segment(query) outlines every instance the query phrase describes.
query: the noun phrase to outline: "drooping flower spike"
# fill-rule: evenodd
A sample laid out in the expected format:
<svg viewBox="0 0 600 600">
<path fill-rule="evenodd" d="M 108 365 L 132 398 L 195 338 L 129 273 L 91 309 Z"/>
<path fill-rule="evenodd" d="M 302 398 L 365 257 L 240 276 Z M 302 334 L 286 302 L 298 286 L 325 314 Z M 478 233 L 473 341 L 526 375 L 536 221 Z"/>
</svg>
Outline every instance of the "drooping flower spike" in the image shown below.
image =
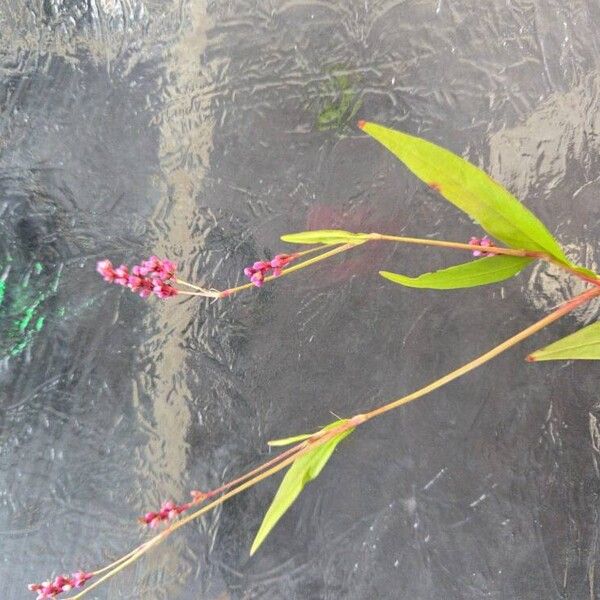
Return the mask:
<svg viewBox="0 0 600 600">
<path fill-rule="evenodd" d="M 146 298 L 153 294 L 162 299 L 168 298 L 177 295 L 179 290 L 173 285 L 176 271 L 176 264 L 168 259 L 162 259 L 152 256 L 138 265 L 134 265 L 131 270 L 124 264 L 115 269 L 110 260 L 98 261 L 96 269 L 105 281 L 126 287 L 141 297 Z"/>
<path fill-rule="evenodd" d="M 139 522 L 150 527 L 155 528 L 162 522 L 173 520 L 181 514 L 197 504 L 201 503 L 211 496 L 211 494 L 195 490 L 191 491 L 192 501 L 178 505 L 171 501 L 164 502 L 159 511 L 152 511 L 148 512 L 143 516 L 139 518 Z"/>
<path fill-rule="evenodd" d="M 210 290 L 191 284 L 176 277 L 176 263 L 168 259 L 162 259 L 156 256 L 151 256 L 140 264 L 132 266 L 131 271 L 125 264 L 115 268 L 109 259 L 102 260 L 97 263 L 96 269 L 106 282 L 128 287 L 131 291 L 143 298 L 147 298 L 152 295 L 162 299 L 166 299 L 180 294 L 216 298 L 222 297 L 222 293 L 216 290 Z M 181 290 L 180 285 L 187 286 L 195 291 Z"/>
<path fill-rule="evenodd" d="M 276 277 L 280 276 L 283 268 L 284 268 L 298 256 L 295 255 L 279 254 L 269 261 L 257 261 L 252 266 L 244 268 L 244 273 L 256 287 L 262 287 L 265 277 L 269 275 L 270 271 L 272 276 Z"/>
<path fill-rule="evenodd" d="M 33 583 L 28 586 L 29 590 L 38 594 L 36 600 L 45 600 L 50 598 L 54 598 L 60 594 L 68 592 L 74 589 L 83 587 L 95 574 L 88 572 L 80 571 L 72 574 L 70 577 L 66 575 L 59 575 L 52 581 L 46 581 L 39 584 Z"/>
<path fill-rule="evenodd" d="M 157 527 L 162 522 L 172 520 L 174 519 L 191 507 L 193 503 L 190 502 L 178 505 L 171 501 L 166 501 L 161 507 L 159 511 L 151 511 L 147 513 L 139 519 L 141 523 L 149 526 L 153 528 Z"/>
</svg>

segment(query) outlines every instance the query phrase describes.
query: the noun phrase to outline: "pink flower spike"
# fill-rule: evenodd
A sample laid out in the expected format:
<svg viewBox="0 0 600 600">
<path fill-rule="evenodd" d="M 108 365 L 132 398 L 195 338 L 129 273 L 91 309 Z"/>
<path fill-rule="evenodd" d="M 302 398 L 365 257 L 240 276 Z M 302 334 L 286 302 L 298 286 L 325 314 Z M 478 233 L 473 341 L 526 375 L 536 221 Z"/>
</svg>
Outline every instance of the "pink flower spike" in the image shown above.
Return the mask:
<svg viewBox="0 0 600 600">
<path fill-rule="evenodd" d="M 62 593 L 71 591 L 75 587 L 82 587 L 88 580 L 92 578 L 94 574 L 81 571 L 77 572 L 70 577 L 63 575 L 55 576 L 54 582 L 46 581 L 40 584 L 30 584 L 28 587 L 29 590 L 38 594 L 37 599 L 42 600 L 53 598 Z"/>
<path fill-rule="evenodd" d="M 279 254 L 269 261 L 257 261 L 250 267 L 245 267 L 244 272 L 245 276 L 248 277 L 255 286 L 260 287 L 263 285 L 264 279 L 271 272 L 274 277 L 280 276 L 283 268 L 287 266 L 292 261 L 298 256 L 294 255 Z"/>
<path fill-rule="evenodd" d="M 121 265 L 115 270 L 109 260 L 98 261 L 96 269 L 106 281 L 125 286 L 143 298 L 147 298 L 153 293 L 160 298 L 166 298 L 177 295 L 178 291 L 174 286 L 169 284 L 174 277 L 176 269 L 176 263 L 168 259 L 162 260 L 156 256 L 152 256 L 140 265 L 134 265 L 131 270 L 125 265 Z"/>
</svg>

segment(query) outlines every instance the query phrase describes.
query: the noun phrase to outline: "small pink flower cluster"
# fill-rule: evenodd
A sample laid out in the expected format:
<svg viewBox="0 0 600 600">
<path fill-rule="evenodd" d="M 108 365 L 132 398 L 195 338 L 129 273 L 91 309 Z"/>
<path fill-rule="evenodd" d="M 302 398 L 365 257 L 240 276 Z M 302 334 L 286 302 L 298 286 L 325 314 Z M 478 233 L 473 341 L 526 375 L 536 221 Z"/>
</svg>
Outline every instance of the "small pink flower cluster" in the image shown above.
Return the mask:
<svg viewBox="0 0 600 600">
<path fill-rule="evenodd" d="M 269 271 L 272 271 L 272 274 L 275 278 L 281 274 L 281 270 L 287 266 L 292 261 L 297 257 L 293 255 L 280 254 L 275 256 L 271 261 L 256 261 L 251 267 L 247 267 L 244 269 L 244 273 L 256 287 L 261 287 L 264 282 L 264 278 L 269 275 Z"/>
<path fill-rule="evenodd" d="M 175 519 L 179 515 L 187 510 L 192 506 L 191 502 L 178 505 L 171 501 L 167 501 L 162 505 L 161 509 L 157 512 L 152 511 L 147 513 L 139 519 L 140 522 L 153 528 L 157 527 L 162 522 Z"/>
<path fill-rule="evenodd" d="M 65 576 L 58 576 L 52 581 L 47 581 L 40 584 L 29 584 L 28 589 L 33 592 L 38 592 L 37 600 L 42 600 L 55 597 L 62 592 L 68 592 L 75 588 L 83 587 L 87 581 L 93 577 L 93 573 L 80 571 L 71 575 L 71 577 Z"/>
<path fill-rule="evenodd" d="M 153 294 L 162 299 L 177 295 L 177 289 L 171 284 L 176 272 L 176 264 L 168 259 L 162 259 L 152 256 L 138 265 L 132 266 L 131 273 L 126 265 L 121 265 L 116 269 L 109 260 L 98 261 L 96 269 L 105 281 L 128 287 L 133 293 L 138 293 L 140 297 L 145 298 Z"/>
<path fill-rule="evenodd" d="M 152 511 L 147 513 L 139 519 L 140 522 L 153 528 L 157 526 L 162 522 L 174 519 L 194 505 L 202 502 L 210 497 L 210 493 L 206 493 L 196 490 L 191 491 L 192 501 L 178 505 L 171 501 L 166 501 L 158 512 Z"/>
<path fill-rule="evenodd" d="M 482 238 L 471 237 L 469 241 L 469 245 L 477 245 L 483 248 L 488 247 L 488 248 L 494 246 L 493 242 L 487 235 Z M 492 254 L 483 250 L 475 250 L 472 254 L 476 257 L 484 257 Z"/>
</svg>

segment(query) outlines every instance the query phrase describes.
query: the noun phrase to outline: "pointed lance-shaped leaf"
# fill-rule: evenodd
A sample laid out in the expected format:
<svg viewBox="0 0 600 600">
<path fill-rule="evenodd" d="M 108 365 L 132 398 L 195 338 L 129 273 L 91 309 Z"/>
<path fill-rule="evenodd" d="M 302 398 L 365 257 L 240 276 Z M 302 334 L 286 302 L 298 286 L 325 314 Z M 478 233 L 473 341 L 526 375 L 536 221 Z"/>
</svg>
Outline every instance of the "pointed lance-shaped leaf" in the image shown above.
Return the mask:
<svg viewBox="0 0 600 600">
<path fill-rule="evenodd" d="M 530 361 L 571 360 L 600 360 L 600 322 L 595 322 L 545 347 L 534 352 L 526 358 Z"/>
<path fill-rule="evenodd" d="M 267 444 L 272 447 L 277 447 L 281 446 L 290 445 L 307 439 L 317 434 L 313 433 L 308 433 L 306 434 L 301 434 L 291 437 L 273 440 L 268 441 Z M 333 422 L 324 427 L 315 433 L 323 432 L 333 428 L 347 421 L 347 419 L 341 419 Z"/>
<path fill-rule="evenodd" d="M 422 274 L 416 277 L 412 277 L 390 272 L 380 271 L 380 275 L 389 280 L 408 287 L 428 289 L 454 289 L 474 287 L 499 282 L 510 278 L 518 273 L 531 262 L 530 258 L 507 256 L 494 256 L 482 258 L 436 271 Z"/>
<path fill-rule="evenodd" d="M 281 236 L 281 240 L 285 242 L 297 244 L 330 244 L 361 243 L 369 238 L 367 234 L 356 233 L 340 230 L 314 230 L 309 231 L 287 234 Z"/>
<path fill-rule="evenodd" d="M 557 260 L 565 264 L 570 264 L 559 244 L 540 220 L 499 183 L 494 180 L 482 170 L 455 154 L 426 140 L 416 137 L 372 123 L 360 121 L 358 126 L 389 150 L 398 158 L 418 177 L 456 206 L 477 221 L 486 232 L 511 247 L 549 254 Z"/>
<path fill-rule="evenodd" d="M 255 553 L 273 528 L 293 503 L 307 484 L 318 476 L 328 461 L 336 447 L 354 429 L 350 429 L 343 432 L 324 443 L 314 448 L 294 461 L 286 473 L 256 535 L 250 551 L 251 556 Z"/>
</svg>

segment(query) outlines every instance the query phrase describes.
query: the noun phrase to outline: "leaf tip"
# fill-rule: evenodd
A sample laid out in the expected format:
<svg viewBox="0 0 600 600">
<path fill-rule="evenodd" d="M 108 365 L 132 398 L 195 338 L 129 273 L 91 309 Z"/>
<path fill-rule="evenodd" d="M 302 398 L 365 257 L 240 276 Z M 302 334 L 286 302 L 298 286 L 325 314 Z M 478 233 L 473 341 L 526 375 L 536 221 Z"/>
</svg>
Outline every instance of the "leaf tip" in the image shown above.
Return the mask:
<svg viewBox="0 0 600 600">
<path fill-rule="evenodd" d="M 525 357 L 525 361 L 531 363 L 536 362 L 536 359 L 535 354 L 530 354 Z"/>
<path fill-rule="evenodd" d="M 357 123 L 358 128 L 362 130 L 366 125 L 366 121 L 361 119 L 362 120 L 358 120 Z"/>
</svg>

